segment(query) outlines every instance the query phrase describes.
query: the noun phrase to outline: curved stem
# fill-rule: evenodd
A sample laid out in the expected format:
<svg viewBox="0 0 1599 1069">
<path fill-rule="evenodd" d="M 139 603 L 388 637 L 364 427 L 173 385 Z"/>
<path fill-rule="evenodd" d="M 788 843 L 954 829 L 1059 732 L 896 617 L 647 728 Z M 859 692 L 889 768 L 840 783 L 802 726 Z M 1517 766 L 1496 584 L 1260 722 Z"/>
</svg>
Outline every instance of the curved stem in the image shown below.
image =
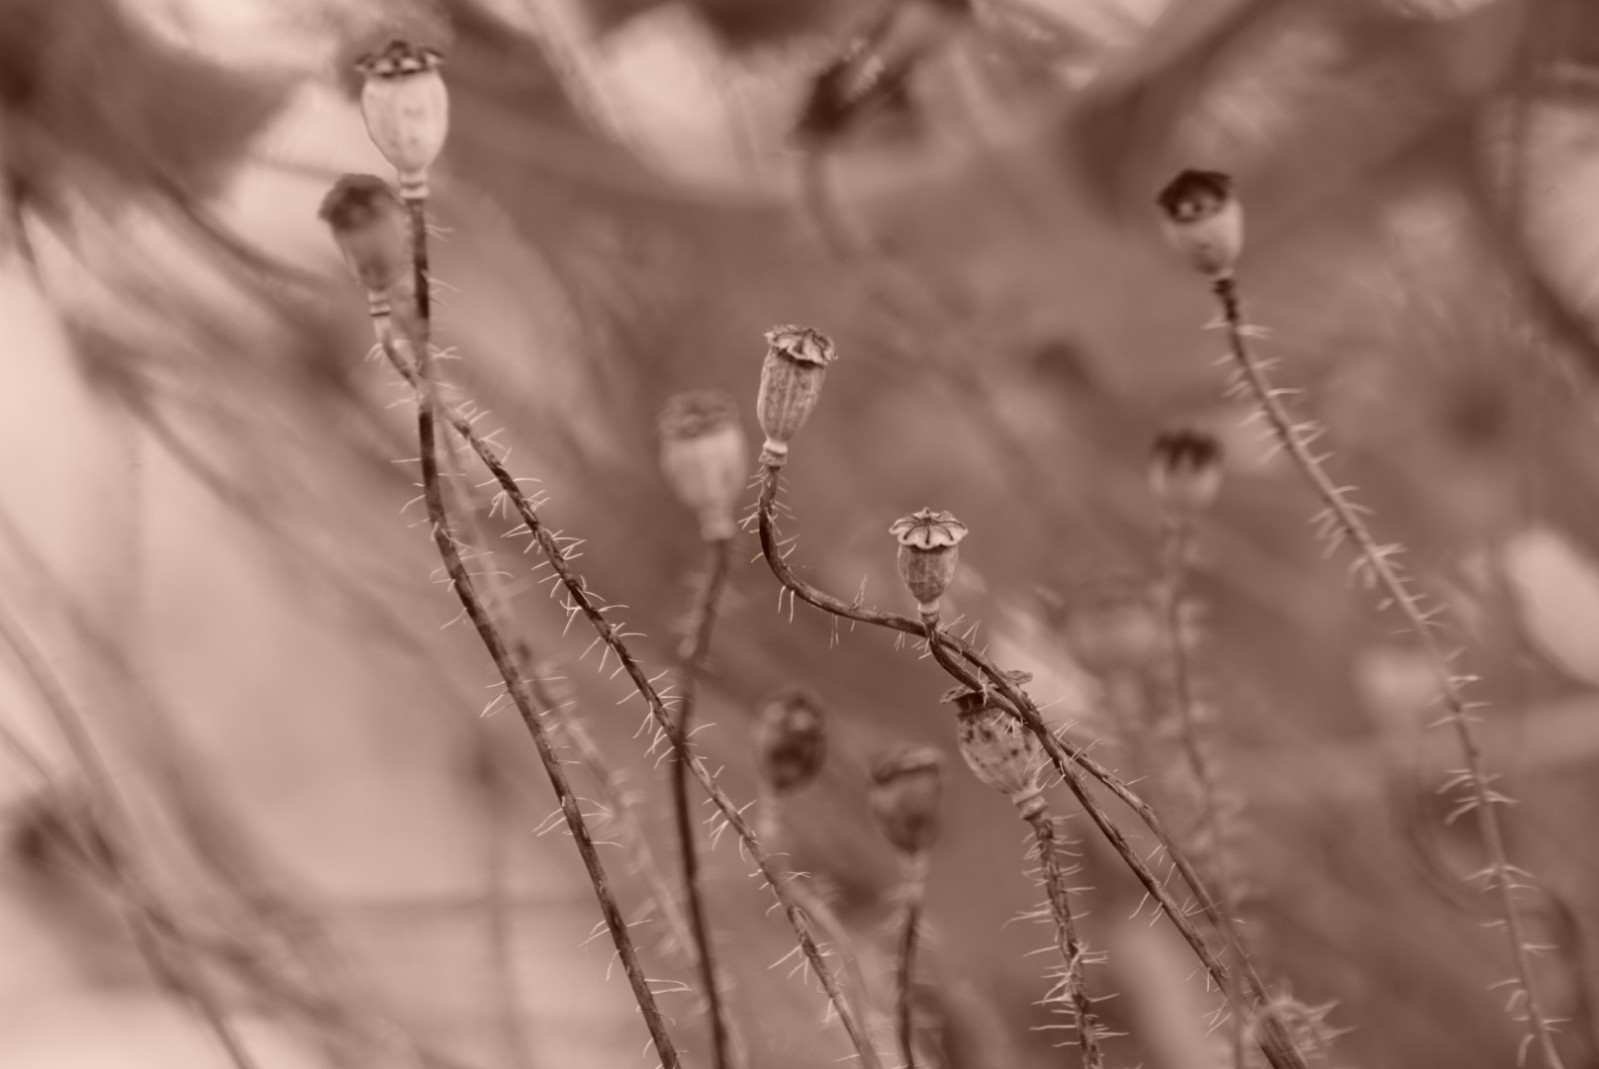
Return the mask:
<svg viewBox="0 0 1599 1069">
<path fill-rule="evenodd" d="M 696 595 L 689 638 L 679 674 L 681 691 L 676 727 L 683 744 L 674 751 L 672 766 L 672 800 L 683 882 L 683 895 L 694 941 L 695 958 L 706 1003 L 706 1011 L 712 1039 L 713 1065 L 718 1069 L 728 1069 L 730 1062 L 729 1025 L 712 947 L 712 935 L 706 911 L 689 793 L 690 771 L 687 759 L 692 753 L 691 739 L 699 676 L 710 649 L 719 601 L 729 576 L 731 563 L 731 539 L 718 539 L 711 542 L 709 570 Z"/>
<path fill-rule="evenodd" d="M 914 970 L 928 866 L 928 856 L 924 852 L 902 858 L 901 892 L 904 897 L 896 969 L 896 1032 L 905 1069 L 916 1069 L 914 1033 Z"/>
<path fill-rule="evenodd" d="M 1325 507 L 1329 527 L 1338 539 L 1350 542 L 1370 579 L 1413 631 L 1441 686 L 1445 715 L 1464 757 L 1465 770 L 1453 785 L 1465 787 L 1468 797 L 1462 807 L 1473 810 L 1490 864 L 1482 874 L 1496 897 L 1520 998 L 1512 997 L 1512 1009 L 1522 1008 L 1548 1069 L 1564 1069 L 1550 1022 L 1535 989 L 1523 918 L 1514 891 L 1532 882 L 1530 876 L 1510 864 L 1496 806 L 1509 800 L 1493 789 L 1473 723 L 1472 705 L 1463 694 L 1463 678 L 1453 672 L 1431 622 L 1393 560 L 1400 546 L 1379 544 L 1343 487 L 1333 481 L 1312 449 L 1311 427 L 1296 420 L 1283 401 L 1283 392 L 1271 384 L 1264 368 L 1248 348 L 1236 280 L 1225 277 L 1214 284 L 1228 338 L 1229 351 L 1242 382 L 1276 437 Z"/>
<path fill-rule="evenodd" d="M 1032 829 L 1043 875 L 1046 892 L 1056 932 L 1057 946 L 1064 968 L 1062 983 L 1072 1006 L 1084 1069 L 1103 1069 L 1103 1053 L 1099 1046 L 1099 1024 L 1088 995 L 1084 973 L 1085 949 L 1077 930 L 1068 895 L 1065 871 L 1060 863 L 1056 831 L 1042 798 L 1038 797 L 1035 802 L 1022 810 L 1022 815 Z"/>
</svg>

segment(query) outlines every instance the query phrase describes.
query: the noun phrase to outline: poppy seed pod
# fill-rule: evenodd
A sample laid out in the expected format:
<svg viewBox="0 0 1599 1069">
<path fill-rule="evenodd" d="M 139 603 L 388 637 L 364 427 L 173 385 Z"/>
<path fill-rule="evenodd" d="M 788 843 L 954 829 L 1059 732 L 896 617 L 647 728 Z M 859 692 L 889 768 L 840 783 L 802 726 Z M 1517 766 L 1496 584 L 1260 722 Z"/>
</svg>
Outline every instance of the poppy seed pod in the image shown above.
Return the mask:
<svg viewBox="0 0 1599 1069">
<path fill-rule="evenodd" d="M 884 835 L 898 852 L 906 856 L 922 855 L 931 847 L 938 836 L 943 787 L 944 756 L 937 750 L 924 746 L 907 746 L 889 752 L 873 762 L 868 800 L 870 808 Z"/>
<path fill-rule="evenodd" d="M 935 512 L 926 508 L 895 521 L 890 530 L 899 543 L 897 563 L 900 576 L 917 603 L 923 619 L 937 618 L 938 601 L 953 580 L 958 562 L 958 545 L 969 529 L 949 511 Z"/>
<path fill-rule="evenodd" d="M 1068 610 L 1064 624 L 1066 643 L 1073 657 L 1085 670 L 1099 676 L 1140 671 L 1164 649 L 1164 633 L 1158 608 L 1147 585 L 1136 579 L 1107 577 L 1084 589 Z"/>
<path fill-rule="evenodd" d="M 368 293 L 376 316 L 388 310 L 383 296 L 403 279 L 410 266 L 410 225 L 404 205 L 386 182 L 376 176 L 356 174 L 341 175 L 321 203 L 317 216 L 328 224 L 349 268 Z"/>
<path fill-rule="evenodd" d="M 958 687 L 946 693 L 943 700 L 957 705 L 957 736 L 964 761 L 980 781 L 1002 793 L 1024 811 L 1035 804 L 1040 795 L 1046 759 L 1041 744 L 1021 720 L 991 691 Z M 1006 672 L 1006 680 L 1020 687 L 1031 679 L 1031 673 Z"/>
<path fill-rule="evenodd" d="M 747 457 L 745 436 L 739 422 L 737 406 L 732 396 L 722 390 L 697 390 L 674 395 L 663 408 L 657 422 L 661 445 L 660 461 L 663 474 L 680 501 L 698 516 L 703 540 L 718 541 L 732 538 L 736 531 L 736 506 L 747 476 Z"/>
<path fill-rule="evenodd" d="M 1178 428 L 1158 435 L 1152 449 L 1149 470 L 1149 481 L 1152 494 L 1162 509 L 1174 519 L 1187 520 L 1205 511 L 1213 504 L 1220 492 L 1224 452 L 1220 440 L 1207 432 L 1190 428 Z"/>
<path fill-rule="evenodd" d="M 395 39 L 382 49 L 362 57 L 355 66 L 365 77 L 361 98 L 362 113 L 371 140 L 398 173 L 401 195 L 410 200 L 427 196 L 426 172 L 441 152 L 448 130 L 448 92 L 439 70 L 443 57 L 438 51 Z"/>
<path fill-rule="evenodd" d="M 786 794 L 804 787 L 815 778 L 824 764 L 826 753 L 826 723 L 823 709 L 814 695 L 804 689 L 792 688 L 776 694 L 763 703 L 757 713 L 754 730 L 754 741 L 758 768 L 766 782 L 777 794 Z"/>
<path fill-rule="evenodd" d="M 1230 278 L 1242 251 L 1243 241 L 1243 210 L 1234 192 L 1233 180 L 1224 173 L 1200 170 L 1185 170 L 1169 183 L 1157 197 L 1167 240 L 1199 271 L 1215 281 Z"/>
<path fill-rule="evenodd" d="M 758 421 L 766 438 L 762 455 L 762 462 L 772 467 L 782 464 L 786 458 L 789 439 L 802 428 L 817 403 L 827 368 L 837 357 L 833 342 L 820 332 L 804 327 L 787 325 L 775 327 L 765 334 L 768 348 L 762 368 L 757 404 Z"/>
</svg>

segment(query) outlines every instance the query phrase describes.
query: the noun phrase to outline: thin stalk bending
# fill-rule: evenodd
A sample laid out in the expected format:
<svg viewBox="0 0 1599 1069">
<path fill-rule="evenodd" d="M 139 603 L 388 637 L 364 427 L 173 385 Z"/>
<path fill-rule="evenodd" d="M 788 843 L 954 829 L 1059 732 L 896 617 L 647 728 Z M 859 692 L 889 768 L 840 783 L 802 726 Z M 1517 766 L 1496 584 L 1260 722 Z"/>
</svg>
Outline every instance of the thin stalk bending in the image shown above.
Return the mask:
<svg viewBox="0 0 1599 1069">
<path fill-rule="evenodd" d="M 1040 742 L 1052 764 L 1092 820 L 1171 921 L 1223 992 L 1231 990 L 1228 968 L 1193 925 L 1186 912 L 1130 844 L 1081 779 L 1081 768 L 1130 807 L 1158 840 L 1194 896 L 1202 912 L 1233 953 L 1252 1002 L 1265 1002 L 1265 986 L 1238 944 L 1233 927 L 1156 812 L 1113 773 L 1101 765 L 1079 747 L 1054 736 L 1037 706 L 992 660 L 968 642 L 928 622 L 838 599 L 802 580 L 787 563 L 776 532 L 776 504 L 781 465 L 766 464 L 757 512 L 763 556 L 781 584 L 802 600 L 831 615 L 924 638 L 938 665 L 963 685 L 978 691 L 986 687 L 998 693 Z M 1304 1058 L 1280 1023 L 1270 1019 L 1261 1026 L 1260 1044 L 1273 1069 L 1306 1069 Z"/>
<path fill-rule="evenodd" d="M 916 1069 L 914 1026 L 914 969 L 920 934 L 928 866 L 928 855 L 924 852 L 902 859 L 901 893 L 903 898 L 896 958 L 896 978 L 895 995 L 896 1033 L 904 1066 L 908 1069 Z"/>
<path fill-rule="evenodd" d="M 729 1024 L 713 949 L 713 938 L 705 907 L 698 849 L 691 806 L 689 759 L 700 672 L 709 653 L 719 602 L 731 570 L 731 539 L 722 538 L 710 542 L 710 567 L 698 589 L 690 623 L 690 631 L 681 666 L 676 728 L 681 744 L 674 751 L 672 767 L 672 800 L 683 882 L 683 895 L 693 936 L 694 956 L 706 1002 L 706 1011 L 712 1039 L 713 1065 L 718 1069 L 728 1069 L 730 1062 Z"/>
<path fill-rule="evenodd" d="M 1079 936 L 1069 900 L 1065 868 L 1061 865 L 1056 829 L 1041 795 L 1021 810 L 1033 833 L 1049 906 L 1055 928 L 1057 945 L 1063 964 L 1062 986 L 1072 1008 L 1084 1069 L 1103 1069 L 1103 1053 L 1099 1045 L 1099 1023 L 1087 991 L 1084 970 L 1086 961 L 1084 944 Z"/>
<path fill-rule="evenodd" d="M 1482 878 L 1495 896 L 1515 974 L 1516 991 L 1511 996 L 1509 1011 L 1532 1026 L 1529 1038 L 1537 1044 L 1548 1069 L 1563 1069 L 1551 1022 L 1536 992 L 1523 917 L 1514 892 L 1531 884 L 1531 876 L 1510 863 L 1496 806 L 1510 800 L 1492 787 L 1483 752 L 1472 725 L 1474 705 L 1462 693 L 1466 678 L 1453 672 L 1433 625 L 1395 563 L 1400 546 L 1379 543 L 1343 488 L 1332 480 L 1312 446 L 1316 428 L 1296 420 L 1283 401 L 1284 391 L 1272 385 L 1263 366 L 1248 347 L 1237 286 L 1231 276 L 1214 282 L 1214 291 L 1221 306 L 1231 356 L 1242 385 L 1266 419 L 1274 435 L 1325 506 L 1323 524 L 1333 543 L 1351 542 L 1368 579 L 1385 594 L 1385 605 L 1395 609 L 1414 633 L 1440 684 L 1446 717 L 1464 756 L 1465 768 L 1447 787 L 1465 789 L 1467 796 L 1456 813 L 1473 810 L 1489 861 L 1486 869 L 1471 878 Z"/>
<path fill-rule="evenodd" d="M 523 490 L 491 446 L 456 409 L 445 417 L 493 476 L 524 524 L 519 531 L 534 540 L 566 591 L 572 611 L 582 614 L 608 649 L 617 656 L 634 687 L 645 700 L 651 719 L 678 753 L 682 751 L 682 741 L 663 699 L 595 600 L 589 594 L 585 580 L 572 568 L 555 535 L 546 527 Z M 878 1060 L 851 1007 L 841 993 L 833 973 L 809 931 L 804 910 L 786 888 L 781 875 L 736 804 L 724 793 L 701 759 L 688 754 L 688 767 L 744 846 L 779 903 L 796 934 L 797 942 L 835 1009 L 865 1069 L 876 1069 Z M 406 380 L 416 387 L 422 378 L 391 343 L 384 346 L 385 355 Z M 521 711 L 525 697 L 518 686 L 511 691 Z M 529 705 L 524 720 L 532 713 Z"/>
</svg>

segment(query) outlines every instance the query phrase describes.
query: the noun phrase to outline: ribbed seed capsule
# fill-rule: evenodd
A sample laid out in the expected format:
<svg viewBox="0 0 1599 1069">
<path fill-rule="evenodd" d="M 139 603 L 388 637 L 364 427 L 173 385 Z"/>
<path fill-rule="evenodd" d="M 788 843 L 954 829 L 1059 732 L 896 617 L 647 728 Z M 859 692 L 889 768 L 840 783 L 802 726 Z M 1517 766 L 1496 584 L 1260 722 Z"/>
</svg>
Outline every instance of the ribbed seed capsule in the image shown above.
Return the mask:
<svg viewBox="0 0 1599 1069">
<path fill-rule="evenodd" d="M 827 367 L 838 357 L 833 342 L 820 332 L 806 327 L 787 325 L 775 327 L 764 335 L 769 346 L 762 367 L 757 404 L 758 421 L 766 437 L 761 461 L 769 466 L 781 465 L 786 459 L 789 441 L 804 425 L 818 402 Z"/>
<path fill-rule="evenodd" d="M 814 694 L 801 688 L 791 688 L 773 695 L 762 704 L 756 715 L 754 737 L 757 765 L 762 777 L 775 793 L 784 794 L 800 789 L 812 781 L 823 767 L 826 755 L 826 721 L 823 709 Z"/>
<path fill-rule="evenodd" d="M 737 503 L 747 477 L 747 446 L 734 398 L 722 390 L 701 390 L 675 394 L 663 408 L 657 423 L 661 444 L 660 462 L 664 476 L 680 501 L 698 516 L 702 538 L 710 542 L 732 538 L 736 532 Z"/>
<path fill-rule="evenodd" d="M 967 765 L 981 782 L 1001 792 L 1027 814 L 1030 807 L 1038 804 L 1047 760 L 1039 741 L 1020 719 L 991 691 L 958 687 L 946 693 L 943 700 L 957 705 L 957 735 L 962 755 Z M 1031 680 L 1031 673 L 1006 672 L 1007 681 L 1020 686 Z"/>
<path fill-rule="evenodd" d="M 329 227 L 351 272 L 368 292 L 374 315 L 387 313 L 386 294 L 405 277 L 411 263 L 410 244 L 410 225 L 405 207 L 390 186 L 380 178 L 371 175 L 347 174 L 341 176 L 321 202 L 318 215 Z"/>
<path fill-rule="evenodd" d="M 896 521 L 890 528 L 899 545 L 896 564 L 903 582 L 917 603 L 919 612 L 925 620 L 938 616 L 938 601 L 953 580 L 958 564 L 958 545 L 968 532 L 968 528 L 949 511 L 937 512 L 925 508 Z"/>
<path fill-rule="evenodd" d="M 1193 428 L 1178 428 L 1160 434 L 1155 441 L 1150 458 L 1149 481 L 1152 494 L 1166 514 L 1175 519 L 1189 520 L 1208 509 L 1219 495 L 1223 474 L 1223 446 L 1214 435 Z"/>
<path fill-rule="evenodd" d="M 362 57 L 355 66 L 365 77 L 361 98 L 362 113 L 371 141 L 398 172 L 401 195 L 409 200 L 427 196 L 426 172 L 440 153 L 447 136 L 449 117 L 447 88 L 439 71 L 443 55 L 435 50 L 396 39 L 378 51 Z"/>
<path fill-rule="evenodd" d="M 940 828 L 944 759 L 939 751 L 927 746 L 904 746 L 886 753 L 873 762 L 868 800 L 873 815 L 887 839 L 900 854 L 910 857 L 924 853 L 935 843 Z"/>
<path fill-rule="evenodd" d="M 1243 243 L 1243 211 L 1230 176 L 1220 172 L 1190 169 L 1182 172 L 1160 192 L 1156 200 L 1163 216 L 1163 228 L 1168 241 L 1197 270 L 1214 280 L 1230 278 L 1241 254 Z"/>
</svg>

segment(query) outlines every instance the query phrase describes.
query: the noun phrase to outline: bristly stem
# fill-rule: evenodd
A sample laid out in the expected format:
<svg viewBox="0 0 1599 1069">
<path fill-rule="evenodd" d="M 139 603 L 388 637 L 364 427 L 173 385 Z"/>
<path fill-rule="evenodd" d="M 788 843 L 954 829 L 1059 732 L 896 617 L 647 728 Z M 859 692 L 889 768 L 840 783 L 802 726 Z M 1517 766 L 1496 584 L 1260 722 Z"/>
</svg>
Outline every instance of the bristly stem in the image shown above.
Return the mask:
<svg viewBox="0 0 1599 1069">
<path fill-rule="evenodd" d="M 663 1068 L 677 1069 L 681 1062 L 638 957 L 626 921 L 613 894 L 582 812 L 506 643 L 489 614 L 461 558 L 445 504 L 438 462 L 435 416 L 437 402 L 430 372 L 430 326 L 424 200 L 417 198 L 409 201 L 413 223 L 413 253 L 417 314 L 414 370 L 410 378 L 417 394 L 417 423 L 423 491 L 432 536 L 457 596 L 489 654 L 535 744 L 598 899 L 602 914 Z M 384 347 L 393 358 L 398 355 L 392 343 Z"/>
<path fill-rule="evenodd" d="M 1231 357 L 1241 381 L 1271 428 L 1272 433 L 1323 503 L 1325 527 L 1336 542 L 1351 542 L 1369 581 L 1384 592 L 1384 607 L 1393 607 L 1414 633 L 1440 684 L 1446 721 L 1455 733 L 1466 767 L 1448 786 L 1465 788 L 1468 797 L 1457 811 L 1474 810 L 1489 866 L 1471 879 L 1481 878 L 1495 894 L 1519 989 L 1510 996 L 1510 1014 L 1532 1025 L 1528 1039 L 1536 1042 L 1548 1069 L 1564 1069 L 1550 1021 L 1537 995 L 1521 911 L 1514 894 L 1519 888 L 1531 885 L 1531 875 L 1510 864 L 1496 806 L 1510 800 L 1494 789 L 1474 727 L 1472 709 L 1479 707 L 1465 698 L 1462 686 L 1469 680 L 1453 671 L 1431 621 L 1394 562 L 1400 546 L 1379 543 L 1342 486 L 1334 482 L 1312 448 L 1315 427 L 1296 420 L 1283 401 L 1284 392 L 1272 385 L 1262 364 L 1249 349 L 1236 281 L 1230 277 L 1215 281 L 1214 290 L 1220 304 Z"/>
<path fill-rule="evenodd" d="M 588 620 L 607 649 L 617 656 L 633 685 L 646 702 L 651 719 L 675 749 L 681 751 L 681 739 L 672 718 L 656 688 L 589 593 L 584 579 L 571 568 L 565 552 L 545 525 L 517 481 L 493 448 L 456 409 L 445 417 L 489 471 L 522 521 L 525 534 L 534 540 L 569 596 L 569 606 Z M 810 931 L 804 911 L 785 886 L 781 876 L 738 807 L 719 786 L 701 759 L 688 755 L 688 768 L 739 838 L 793 927 L 801 950 L 834 1007 L 864 1069 L 877 1069 L 878 1059 Z M 383 347 L 388 360 L 406 380 L 416 386 L 420 378 L 414 368 L 400 356 L 392 342 Z"/>
<path fill-rule="evenodd" d="M 1042 797 L 1021 810 L 1033 833 L 1064 970 L 1062 983 L 1072 1006 L 1084 1069 L 1103 1069 L 1103 1053 L 1099 1045 L 1098 1019 L 1087 992 L 1085 969 L 1086 960 L 1085 949 L 1077 930 L 1068 895 L 1065 870 L 1060 863 L 1056 830 Z"/>
<path fill-rule="evenodd" d="M 914 1025 L 914 970 L 929 859 L 925 851 L 901 858 L 902 872 L 900 890 L 903 898 L 896 972 L 896 1031 L 904 1069 L 916 1069 Z"/>
<path fill-rule="evenodd" d="M 680 695 L 676 723 L 681 744 L 674 752 L 672 764 L 672 799 L 682 874 L 684 900 L 693 935 L 696 963 L 704 993 L 715 1069 L 730 1069 L 729 1024 L 712 944 L 713 938 L 705 906 L 698 849 L 689 794 L 691 743 L 699 677 L 710 650 L 719 602 L 731 571 L 731 539 L 723 538 L 711 541 L 709 569 L 697 590 L 679 674 Z"/>
<path fill-rule="evenodd" d="M 1095 824 L 1155 900 L 1223 991 L 1228 991 L 1229 970 L 1191 923 L 1187 914 L 1130 844 L 1083 782 L 1076 769 L 1086 771 L 1132 809 L 1161 844 L 1209 922 L 1231 948 L 1252 1000 L 1265 1001 L 1264 985 L 1237 941 L 1235 930 L 1157 814 L 1121 780 L 1080 748 L 1054 736 L 1036 704 L 988 657 L 969 643 L 933 624 L 839 599 L 802 580 L 787 563 L 776 533 L 776 501 L 782 467 L 768 464 L 764 469 L 757 515 L 763 555 L 778 581 L 800 599 L 832 615 L 924 638 L 938 665 L 967 688 L 995 690 L 1038 739 L 1056 769 Z M 1261 1047 L 1274 1069 L 1305 1069 L 1305 1060 L 1279 1022 L 1267 1020 L 1261 1030 Z"/>
</svg>

